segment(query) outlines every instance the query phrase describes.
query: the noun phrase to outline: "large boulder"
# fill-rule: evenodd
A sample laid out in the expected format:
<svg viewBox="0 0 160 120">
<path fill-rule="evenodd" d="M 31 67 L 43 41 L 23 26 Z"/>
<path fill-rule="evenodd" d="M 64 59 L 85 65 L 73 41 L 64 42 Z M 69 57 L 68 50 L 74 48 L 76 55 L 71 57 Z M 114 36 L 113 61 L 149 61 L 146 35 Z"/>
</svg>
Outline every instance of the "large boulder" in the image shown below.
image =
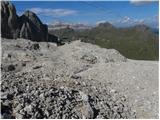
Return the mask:
<svg viewBox="0 0 160 120">
<path fill-rule="evenodd" d="M 18 26 L 19 28 L 18 20 L 18 16 L 16 14 L 16 10 L 14 6 L 11 2 L 6 1 L 2 1 L 1 4 L 1 33 L 2 37 L 13 39 L 17 38 L 19 34 L 19 33 L 18 30 L 19 32 Z"/>
</svg>

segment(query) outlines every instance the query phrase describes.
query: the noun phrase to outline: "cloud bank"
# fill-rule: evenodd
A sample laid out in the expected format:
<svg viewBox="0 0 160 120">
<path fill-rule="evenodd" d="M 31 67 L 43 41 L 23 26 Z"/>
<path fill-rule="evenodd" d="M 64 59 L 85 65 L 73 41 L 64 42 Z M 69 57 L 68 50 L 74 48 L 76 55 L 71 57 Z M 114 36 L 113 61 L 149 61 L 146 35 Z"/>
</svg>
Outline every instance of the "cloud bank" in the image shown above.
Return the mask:
<svg viewBox="0 0 160 120">
<path fill-rule="evenodd" d="M 99 21 L 97 21 L 97 24 L 102 23 L 109 22 L 114 25 L 116 26 L 123 27 L 132 26 L 140 24 L 144 24 L 150 26 L 154 28 L 158 28 L 159 24 L 159 20 L 157 19 L 159 19 L 158 15 L 153 16 L 148 18 L 143 18 L 139 19 L 128 17 L 130 16 L 125 16 L 120 19 L 109 21 L 105 20 Z"/>
<path fill-rule="evenodd" d="M 69 9 L 56 9 L 46 8 L 48 9 L 44 8 L 46 9 L 42 8 L 31 8 L 30 10 L 35 13 L 38 14 L 48 16 L 55 16 L 53 17 L 58 16 L 65 16 L 74 15 L 78 12 L 77 11 Z"/>
<path fill-rule="evenodd" d="M 158 0 L 130 0 L 130 3 L 136 5 L 142 5 L 154 2 L 158 2 Z"/>
</svg>

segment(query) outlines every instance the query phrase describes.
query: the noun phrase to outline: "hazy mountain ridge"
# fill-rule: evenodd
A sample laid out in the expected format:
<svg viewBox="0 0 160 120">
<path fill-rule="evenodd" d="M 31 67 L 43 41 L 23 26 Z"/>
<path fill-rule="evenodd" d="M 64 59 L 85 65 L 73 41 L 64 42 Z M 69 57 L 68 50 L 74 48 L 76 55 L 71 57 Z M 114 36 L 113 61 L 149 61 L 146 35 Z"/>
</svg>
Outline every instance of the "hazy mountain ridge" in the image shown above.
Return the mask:
<svg viewBox="0 0 160 120">
<path fill-rule="evenodd" d="M 60 22 L 60 23 L 53 24 L 49 24 L 48 27 L 49 30 L 56 30 L 68 28 L 73 29 L 77 31 L 78 30 L 83 30 L 90 29 L 93 27 L 88 25 L 82 24 L 78 23 L 80 24 L 74 24 L 64 23 Z"/>
<path fill-rule="evenodd" d="M 67 38 L 63 41 L 73 41 L 76 39 L 81 39 L 81 41 L 96 44 L 102 47 L 107 48 L 113 48 L 117 50 L 126 57 L 129 58 L 134 59 L 153 60 L 158 60 L 159 56 L 159 44 L 158 35 L 152 32 L 152 29 L 145 25 L 138 25 L 130 27 L 124 28 L 117 28 L 111 24 L 107 22 L 108 23 L 102 23 L 97 26 L 92 28 L 92 29 L 80 31 L 75 31 L 74 29 L 68 28 L 57 30 L 49 30 L 50 33 L 53 33 L 61 38 Z"/>
</svg>

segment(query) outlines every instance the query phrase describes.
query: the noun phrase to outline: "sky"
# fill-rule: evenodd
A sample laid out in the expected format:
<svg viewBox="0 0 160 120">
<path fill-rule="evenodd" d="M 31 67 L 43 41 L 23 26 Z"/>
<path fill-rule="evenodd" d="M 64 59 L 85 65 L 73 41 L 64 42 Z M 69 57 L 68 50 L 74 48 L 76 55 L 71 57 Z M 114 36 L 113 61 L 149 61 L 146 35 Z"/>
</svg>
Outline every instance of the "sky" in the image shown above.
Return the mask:
<svg viewBox="0 0 160 120">
<path fill-rule="evenodd" d="M 74 23 L 72 24 L 80 23 L 88 25 L 97 25 L 98 23 L 109 22 L 113 24 L 114 25 L 121 27 L 129 26 L 137 24 L 145 24 L 150 26 L 156 28 L 158 27 L 159 17 L 159 5 L 157 1 L 135 1 L 131 0 L 133 1 L 69 1 L 18 1 L 12 1 L 12 2 L 15 6 L 17 10 L 17 15 L 22 15 L 26 10 L 30 10 L 36 13 L 43 23 L 49 24 L 53 24 L 57 22 Z"/>
</svg>

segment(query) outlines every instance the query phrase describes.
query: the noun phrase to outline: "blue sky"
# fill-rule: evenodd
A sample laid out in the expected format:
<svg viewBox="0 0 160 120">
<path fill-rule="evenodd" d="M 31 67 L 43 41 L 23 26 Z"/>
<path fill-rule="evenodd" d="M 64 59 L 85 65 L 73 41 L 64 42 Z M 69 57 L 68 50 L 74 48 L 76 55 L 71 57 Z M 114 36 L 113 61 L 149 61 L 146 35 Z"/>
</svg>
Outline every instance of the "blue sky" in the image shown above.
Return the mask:
<svg viewBox="0 0 160 120">
<path fill-rule="evenodd" d="M 92 2 L 82 1 L 75 2 L 63 1 L 58 1 L 60 2 L 54 1 L 12 1 L 12 3 L 16 6 L 17 12 L 20 16 L 25 10 L 30 10 L 34 12 L 39 16 L 43 23 L 48 23 L 46 24 L 53 23 L 59 21 L 69 23 L 80 23 L 92 25 L 97 25 L 95 24 L 107 21 L 117 26 L 126 26 L 143 23 L 153 27 L 157 27 L 158 25 L 158 14 L 159 16 L 158 9 L 159 7 L 158 2 L 145 2 L 125 1 L 99 1 L 101 2 L 96 1 Z"/>
</svg>

